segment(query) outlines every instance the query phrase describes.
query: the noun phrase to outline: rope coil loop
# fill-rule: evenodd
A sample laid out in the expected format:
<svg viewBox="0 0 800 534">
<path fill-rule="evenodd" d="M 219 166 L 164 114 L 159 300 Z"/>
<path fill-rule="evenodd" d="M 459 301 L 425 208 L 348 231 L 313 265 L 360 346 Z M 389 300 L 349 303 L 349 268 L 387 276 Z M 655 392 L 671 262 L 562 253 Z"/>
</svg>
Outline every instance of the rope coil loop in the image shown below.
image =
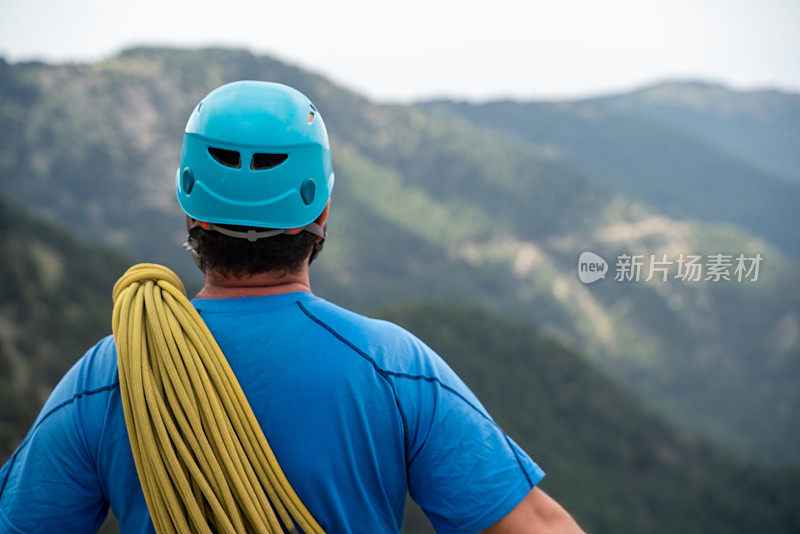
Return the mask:
<svg viewBox="0 0 800 534">
<path fill-rule="evenodd" d="M 158 264 L 144 263 L 140 263 L 129 268 L 118 280 L 113 287 L 112 298 L 115 304 L 122 291 L 134 283 L 149 280 L 166 282 L 177 288 L 185 296 L 186 292 L 182 282 L 175 272 L 168 268 Z"/>
<path fill-rule="evenodd" d="M 114 307 L 112 324 L 118 356 L 118 369 L 124 414 L 134 460 L 150 515 L 158 533 L 190 533 L 292 532 L 323 533 L 322 529 L 294 491 L 279 465 L 231 368 L 204 322 L 186 297 L 184 286 L 176 274 L 164 266 L 153 264 L 138 264 L 127 270 L 115 285 L 113 291 Z"/>
</svg>

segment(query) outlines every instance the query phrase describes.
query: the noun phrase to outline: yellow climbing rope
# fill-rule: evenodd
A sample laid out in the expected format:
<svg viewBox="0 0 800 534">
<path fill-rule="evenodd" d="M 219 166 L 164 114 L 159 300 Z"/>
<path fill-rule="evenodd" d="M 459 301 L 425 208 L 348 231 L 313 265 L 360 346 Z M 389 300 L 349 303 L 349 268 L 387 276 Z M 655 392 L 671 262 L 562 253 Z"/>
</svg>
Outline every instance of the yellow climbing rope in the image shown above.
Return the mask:
<svg viewBox="0 0 800 534">
<path fill-rule="evenodd" d="M 114 286 L 113 330 L 117 349 L 120 385 L 125 418 L 136 467 L 150 514 L 157 533 L 227 533 L 296 531 L 295 524 L 305 533 L 324 532 L 296 494 L 281 469 L 226 359 L 205 324 L 187 298 L 181 281 L 173 271 L 156 264 L 140 264 L 129 268 Z"/>
</svg>

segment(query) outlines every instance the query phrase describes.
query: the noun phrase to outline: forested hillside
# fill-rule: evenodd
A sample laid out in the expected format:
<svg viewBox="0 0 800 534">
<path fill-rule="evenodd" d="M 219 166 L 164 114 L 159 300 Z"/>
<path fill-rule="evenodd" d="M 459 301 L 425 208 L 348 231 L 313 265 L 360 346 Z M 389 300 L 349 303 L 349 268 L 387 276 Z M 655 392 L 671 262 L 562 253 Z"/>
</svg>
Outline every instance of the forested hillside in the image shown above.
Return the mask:
<svg viewBox="0 0 800 534">
<path fill-rule="evenodd" d="M 773 461 L 800 461 L 800 422 L 795 415 L 800 408 L 800 269 L 780 247 L 794 242 L 794 191 L 765 178 L 757 187 L 748 181 L 769 172 L 749 161 L 740 166 L 718 148 L 685 136 L 667 136 L 667 126 L 636 117 L 637 130 L 620 128 L 619 137 L 607 139 L 608 160 L 625 160 L 631 142 L 641 138 L 651 143 L 639 168 L 665 184 L 680 183 L 682 167 L 667 163 L 683 162 L 694 177 L 707 176 L 702 166 L 713 163 L 711 177 L 738 179 L 723 199 L 703 190 L 695 196 L 711 210 L 756 209 L 777 196 L 769 210 L 711 224 L 691 211 L 675 212 L 592 169 L 553 155 L 560 131 L 568 139 L 588 135 L 585 121 L 563 123 L 539 145 L 477 126 L 453 113 L 412 106 L 378 104 L 299 68 L 241 50 L 137 48 L 90 65 L 0 64 L 0 192 L 14 203 L 58 223 L 83 239 L 109 245 L 138 261 L 162 261 L 184 273 L 197 273 L 180 246 L 186 232 L 173 195 L 183 125 L 191 109 L 211 88 L 239 78 L 285 82 L 307 93 L 323 115 L 331 135 L 336 178 L 328 244 L 311 276 L 318 294 L 364 312 L 404 299 L 422 297 L 476 303 L 508 317 L 538 325 L 540 330 L 569 342 L 646 403 L 688 428 L 746 456 Z M 679 281 L 619 283 L 609 278 L 587 287 L 576 278 L 576 258 L 589 249 L 611 261 L 621 254 L 761 254 L 764 259 L 759 282 L 683 283 Z M 660 139 L 668 140 L 669 154 L 659 153 Z M 780 240 L 766 230 L 781 228 Z"/>
<path fill-rule="evenodd" d="M 82 244 L 61 228 L 43 223 L 11 207 L 0 199 L 0 338 L 0 461 L 4 463 L 21 440 L 53 387 L 67 369 L 94 343 L 109 332 L 111 327 L 111 290 L 115 281 L 128 265 L 119 255 Z"/>
<path fill-rule="evenodd" d="M 548 473 L 540 486 L 564 504 L 588 533 L 717 533 L 794 532 L 800 529 L 800 470 L 779 471 L 733 462 L 731 458 L 678 432 L 646 412 L 630 396 L 623 393 L 577 354 L 523 323 L 506 321 L 476 308 L 431 304 L 409 304 L 384 312 L 384 316 L 408 328 L 443 356 L 474 392 L 497 421 Z M 413 525 L 421 524 L 415 515 Z"/>
<path fill-rule="evenodd" d="M 552 160 L 567 164 L 625 194 L 648 203 L 669 216 L 735 224 L 758 235 L 796 257 L 800 257 L 800 223 L 797 215 L 800 204 L 800 167 L 794 164 L 800 139 L 800 95 L 769 92 L 740 94 L 717 86 L 678 83 L 661 85 L 628 94 L 573 102 L 519 102 L 505 101 L 476 104 L 452 102 L 433 102 L 425 104 L 426 108 L 465 118 L 474 124 L 506 135 L 529 144 L 529 149 L 548 155 Z"/>
</svg>

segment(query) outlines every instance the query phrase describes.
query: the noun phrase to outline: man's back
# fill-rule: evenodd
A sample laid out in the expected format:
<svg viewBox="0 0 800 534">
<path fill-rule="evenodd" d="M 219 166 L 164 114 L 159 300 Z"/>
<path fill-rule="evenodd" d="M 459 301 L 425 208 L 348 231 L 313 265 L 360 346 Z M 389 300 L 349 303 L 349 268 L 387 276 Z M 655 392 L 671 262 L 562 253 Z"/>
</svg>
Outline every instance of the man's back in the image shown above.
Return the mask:
<svg viewBox="0 0 800 534">
<path fill-rule="evenodd" d="M 398 326 L 353 314 L 303 291 L 269 296 L 225 299 L 197 299 L 193 301 L 230 363 L 273 450 L 298 495 L 327 532 L 398 532 L 408 488 L 440 532 L 473 532 L 490 526 L 505 516 L 545 474 L 501 431 L 455 374 L 425 345 Z M 123 532 L 153 531 L 132 458 L 120 400 L 113 338 L 102 340 L 68 373 L 43 410 L 30 435 L 0 475 L 0 520 L 24 500 L 26 513 L 6 518 L 19 528 L 41 530 L 53 516 L 53 528 L 85 530 L 86 523 L 102 521 L 106 498 L 119 518 Z M 51 494 L 69 486 L 70 490 L 54 505 Z M 64 509 L 70 510 L 70 519 L 63 520 Z M 25 480 L 39 480 L 35 488 Z"/>
</svg>

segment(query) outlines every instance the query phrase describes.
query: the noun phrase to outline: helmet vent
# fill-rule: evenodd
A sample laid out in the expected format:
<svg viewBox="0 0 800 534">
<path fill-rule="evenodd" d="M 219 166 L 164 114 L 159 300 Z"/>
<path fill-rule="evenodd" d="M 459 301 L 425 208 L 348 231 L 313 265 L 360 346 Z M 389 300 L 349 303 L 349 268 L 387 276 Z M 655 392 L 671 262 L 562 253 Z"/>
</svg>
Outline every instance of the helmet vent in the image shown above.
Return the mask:
<svg viewBox="0 0 800 534">
<path fill-rule="evenodd" d="M 239 152 L 237 151 L 228 150 L 214 147 L 209 147 L 208 150 L 211 156 L 219 163 L 225 166 L 233 168 L 241 168 L 241 157 Z"/>
<path fill-rule="evenodd" d="M 253 170 L 264 170 L 276 167 L 285 161 L 288 156 L 287 154 L 269 153 L 255 153 L 252 158 L 250 168 Z"/>
</svg>

